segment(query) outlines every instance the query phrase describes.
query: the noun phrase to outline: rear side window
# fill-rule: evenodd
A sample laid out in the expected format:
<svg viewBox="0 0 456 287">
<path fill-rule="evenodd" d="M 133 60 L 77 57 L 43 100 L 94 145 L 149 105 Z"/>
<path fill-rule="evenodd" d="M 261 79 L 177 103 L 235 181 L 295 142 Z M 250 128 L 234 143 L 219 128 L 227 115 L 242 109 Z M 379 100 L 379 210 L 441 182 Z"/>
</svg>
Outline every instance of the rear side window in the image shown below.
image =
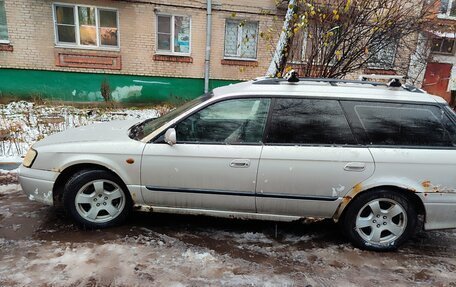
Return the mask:
<svg viewBox="0 0 456 287">
<path fill-rule="evenodd" d="M 439 107 L 432 106 L 405 104 L 373 103 L 360 103 L 354 105 L 354 111 L 367 135 L 369 144 L 376 145 L 391 145 L 414 146 L 453 146 L 449 134 L 444 125 L 443 122 L 446 117 L 443 111 Z"/>
<path fill-rule="evenodd" d="M 284 99 L 280 98 L 275 100 L 270 123 L 266 140 L 267 143 L 278 144 L 307 144 L 330 145 L 334 145 L 357 144 L 351 131 L 342 109 L 338 101 L 334 100 L 306 99 Z"/>
</svg>

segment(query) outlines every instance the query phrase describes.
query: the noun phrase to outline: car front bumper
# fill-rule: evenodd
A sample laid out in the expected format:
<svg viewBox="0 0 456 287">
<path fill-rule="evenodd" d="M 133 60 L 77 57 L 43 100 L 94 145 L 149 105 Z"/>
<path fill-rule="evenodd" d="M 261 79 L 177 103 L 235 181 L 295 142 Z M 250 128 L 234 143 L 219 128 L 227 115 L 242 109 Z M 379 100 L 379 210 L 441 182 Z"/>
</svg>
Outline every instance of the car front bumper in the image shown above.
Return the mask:
<svg viewBox="0 0 456 287">
<path fill-rule="evenodd" d="M 53 205 L 53 187 L 56 180 L 59 174 L 58 172 L 39 170 L 31 168 L 27 168 L 21 165 L 19 169 L 19 181 L 21 186 L 23 190 L 30 200 L 34 200 L 40 202 L 50 205 Z"/>
</svg>

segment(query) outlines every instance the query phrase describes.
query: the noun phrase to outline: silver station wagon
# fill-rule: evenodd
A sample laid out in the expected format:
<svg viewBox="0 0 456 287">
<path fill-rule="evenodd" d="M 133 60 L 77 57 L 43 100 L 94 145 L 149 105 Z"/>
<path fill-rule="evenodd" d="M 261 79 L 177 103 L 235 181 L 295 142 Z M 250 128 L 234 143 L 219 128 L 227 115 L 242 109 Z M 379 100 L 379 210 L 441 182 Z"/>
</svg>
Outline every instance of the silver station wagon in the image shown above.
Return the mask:
<svg viewBox="0 0 456 287">
<path fill-rule="evenodd" d="M 343 232 L 356 247 L 373 250 L 393 250 L 410 238 L 418 228 L 429 230 L 456 227 L 456 115 L 442 99 L 405 85 L 389 85 L 376 82 L 327 79 L 300 79 L 297 83 L 275 78 L 262 78 L 255 80 L 223 87 L 183 105 L 162 117 L 141 122 L 112 122 L 77 128 L 49 136 L 33 145 L 20 168 L 20 184 L 29 198 L 51 205 L 62 206 L 78 224 L 86 228 L 101 228 L 121 224 L 133 208 L 146 211 L 281 221 L 295 221 L 304 217 L 331 218 L 339 223 Z"/>
</svg>

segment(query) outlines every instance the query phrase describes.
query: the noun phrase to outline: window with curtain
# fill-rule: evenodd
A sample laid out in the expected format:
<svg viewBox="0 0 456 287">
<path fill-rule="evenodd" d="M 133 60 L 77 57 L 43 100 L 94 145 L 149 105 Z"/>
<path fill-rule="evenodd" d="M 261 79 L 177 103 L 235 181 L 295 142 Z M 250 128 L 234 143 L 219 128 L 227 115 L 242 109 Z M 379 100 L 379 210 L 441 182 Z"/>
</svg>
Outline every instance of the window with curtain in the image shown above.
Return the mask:
<svg viewBox="0 0 456 287">
<path fill-rule="evenodd" d="M 167 15 L 157 15 L 157 52 L 177 54 L 190 54 L 190 50 L 191 30 L 191 18 L 187 16 Z"/>
<path fill-rule="evenodd" d="M 114 48 L 119 47 L 118 34 L 118 14 L 117 10 L 87 6 L 60 4 L 54 5 L 56 40 L 57 44 L 93 47 L 109 47 Z"/>
</svg>

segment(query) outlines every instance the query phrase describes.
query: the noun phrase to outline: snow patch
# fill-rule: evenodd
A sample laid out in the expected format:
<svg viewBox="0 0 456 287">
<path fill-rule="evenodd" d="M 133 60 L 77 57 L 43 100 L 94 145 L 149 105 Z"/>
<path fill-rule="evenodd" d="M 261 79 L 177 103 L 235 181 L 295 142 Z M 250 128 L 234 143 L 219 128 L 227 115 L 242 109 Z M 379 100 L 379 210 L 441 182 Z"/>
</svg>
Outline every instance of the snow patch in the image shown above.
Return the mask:
<svg viewBox="0 0 456 287">
<path fill-rule="evenodd" d="M 0 162 L 20 163 L 25 154 L 33 143 L 48 135 L 71 128 L 88 125 L 93 123 L 110 121 L 115 120 L 123 120 L 136 119 L 143 120 L 160 116 L 160 113 L 154 109 L 119 109 L 86 108 L 81 109 L 70 106 L 60 106 L 38 105 L 29 102 L 19 101 L 0 106 L 0 130 L 1 134 L 0 143 Z M 138 88 L 132 85 L 129 89 L 122 90 L 112 94 L 116 97 L 123 95 L 129 90 L 130 95 L 134 91 L 138 92 Z M 94 93 L 92 96 L 94 99 L 99 96 Z M 163 108 L 164 113 L 169 109 Z"/>
</svg>

